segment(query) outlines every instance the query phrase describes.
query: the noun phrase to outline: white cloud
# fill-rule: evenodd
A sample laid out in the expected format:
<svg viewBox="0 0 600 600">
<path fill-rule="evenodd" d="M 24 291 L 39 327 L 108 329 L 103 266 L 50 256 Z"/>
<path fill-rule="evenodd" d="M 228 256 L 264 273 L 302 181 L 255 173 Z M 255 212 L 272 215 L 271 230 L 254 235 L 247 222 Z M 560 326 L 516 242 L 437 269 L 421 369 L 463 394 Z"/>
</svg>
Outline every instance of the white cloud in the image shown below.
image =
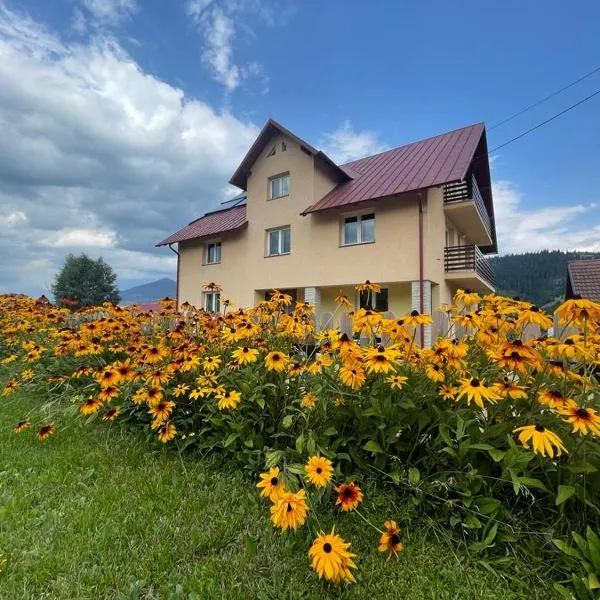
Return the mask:
<svg viewBox="0 0 600 600">
<path fill-rule="evenodd" d="M 492 187 L 494 201 L 495 217 L 499 249 L 501 254 L 552 249 L 590 251 L 600 252 L 600 218 L 595 204 L 583 204 L 560 206 L 548 206 L 543 208 L 525 209 L 522 205 L 522 195 L 511 181 L 495 181 Z M 586 216 L 585 224 L 578 224 L 577 219 L 582 216 Z"/>
<path fill-rule="evenodd" d="M 240 68 L 233 61 L 233 54 L 232 43 L 235 33 L 232 19 L 224 14 L 220 9 L 216 8 L 207 18 L 205 36 L 205 48 L 202 55 L 203 60 L 211 69 L 216 81 L 224 85 L 227 91 L 233 91 L 240 83 Z"/>
<path fill-rule="evenodd" d="M 81 4 L 89 13 L 92 19 L 99 25 L 104 26 L 113 27 L 132 17 L 138 8 L 136 0 L 81 0 Z"/>
<path fill-rule="evenodd" d="M 173 253 L 153 249 L 154 244 L 221 201 L 224 186 L 259 131 L 253 124 L 243 122 L 227 112 L 220 112 L 143 70 L 112 38 L 98 34 L 85 43 L 66 43 L 30 18 L 10 12 L 0 1 L 0 224 L 0 254 L 11 258 L 0 265 L 0 292 L 23 291 L 34 294 L 46 289 L 67 252 L 89 252 L 91 256 L 101 255 L 114 267 L 120 278 L 143 281 L 176 273 Z"/>
<path fill-rule="evenodd" d="M 379 141 L 375 133 L 368 131 L 356 132 L 349 121 L 345 121 L 334 131 L 325 135 L 320 143 L 321 149 L 337 163 L 342 164 L 360 158 L 378 153 L 386 150 L 386 146 Z"/>
</svg>

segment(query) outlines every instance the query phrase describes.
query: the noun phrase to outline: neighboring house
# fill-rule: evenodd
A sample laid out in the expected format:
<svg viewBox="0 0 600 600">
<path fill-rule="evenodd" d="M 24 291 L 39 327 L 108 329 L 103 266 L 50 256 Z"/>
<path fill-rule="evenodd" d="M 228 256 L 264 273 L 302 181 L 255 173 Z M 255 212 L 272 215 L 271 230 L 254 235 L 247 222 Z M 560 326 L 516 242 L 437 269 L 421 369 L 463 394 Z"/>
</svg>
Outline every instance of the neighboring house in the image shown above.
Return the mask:
<svg viewBox="0 0 600 600">
<path fill-rule="evenodd" d="M 223 285 L 223 295 L 239 306 L 249 306 L 266 297 L 274 287 L 317 306 L 318 316 L 336 311 L 335 297 L 343 293 L 359 308 L 367 299 L 355 292 L 354 285 L 368 279 L 383 286 L 371 308 L 400 315 L 416 310 L 427 312 L 449 302 L 458 287 L 487 292 L 493 291 L 493 273 L 484 255 L 497 252 L 497 246 L 485 126 L 480 123 L 340 165 L 270 118 L 229 182 L 245 192 L 221 209 L 206 214 L 156 245 L 178 245 L 178 300 L 215 311 L 220 308 L 220 295 L 203 289 L 209 281 Z"/>
<path fill-rule="evenodd" d="M 596 302 L 600 302 L 600 259 L 582 259 L 578 260 L 569 261 L 567 270 L 566 299 L 577 297 L 585 298 Z"/>
</svg>

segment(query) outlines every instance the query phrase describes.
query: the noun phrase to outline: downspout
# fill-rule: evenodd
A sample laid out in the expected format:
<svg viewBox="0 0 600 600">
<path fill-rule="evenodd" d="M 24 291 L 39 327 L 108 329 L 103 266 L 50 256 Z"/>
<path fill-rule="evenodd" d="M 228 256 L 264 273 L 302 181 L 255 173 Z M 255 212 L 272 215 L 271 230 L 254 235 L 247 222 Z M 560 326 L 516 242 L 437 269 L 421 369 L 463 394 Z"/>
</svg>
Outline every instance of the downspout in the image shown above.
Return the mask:
<svg viewBox="0 0 600 600">
<path fill-rule="evenodd" d="M 418 241 L 419 247 L 419 282 L 420 306 L 419 310 L 420 314 L 424 314 L 424 258 L 423 235 L 423 211 L 422 192 L 418 191 L 419 211 L 419 225 L 418 223 L 419 231 Z M 420 335 L 421 347 L 424 347 L 424 324 L 420 324 Z"/>
<path fill-rule="evenodd" d="M 177 265 L 176 288 L 176 311 L 180 310 L 179 309 L 179 295 L 180 273 L 180 252 L 176 250 L 172 247 L 172 244 L 167 244 L 170 250 L 177 255 Z"/>
</svg>

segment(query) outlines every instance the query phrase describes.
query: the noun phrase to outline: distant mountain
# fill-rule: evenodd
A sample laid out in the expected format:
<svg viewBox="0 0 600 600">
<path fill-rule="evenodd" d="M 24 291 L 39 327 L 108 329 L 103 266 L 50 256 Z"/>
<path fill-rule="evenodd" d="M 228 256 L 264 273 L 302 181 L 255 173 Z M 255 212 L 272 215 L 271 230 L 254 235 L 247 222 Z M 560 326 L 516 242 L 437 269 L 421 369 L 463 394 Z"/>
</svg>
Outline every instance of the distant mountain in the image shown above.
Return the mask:
<svg viewBox="0 0 600 600">
<path fill-rule="evenodd" d="M 490 258 L 490 262 L 496 273 L 496 293 L 511 297 L 517 296 L 549 311 L 554 310 L 564 299 L 567 271 L 567 263 L 571 260 L 587 258 L 600 258 L 600 253 L 551 251 L 545 250 L 540 252 L 513 254 Z"/>
<path fill-rule="evenodd" d="M 163 278 L 152 282 L 133 287 L 129 289 L 121 291 L 120 294 L 122 299 L 121 303 L 124 305 L 135 304 L 145 304 L 152 303 L 162 298 L 166 297 L 175 298 L 176 292 L 176 282 L 168 278 Z"/>
</svg>

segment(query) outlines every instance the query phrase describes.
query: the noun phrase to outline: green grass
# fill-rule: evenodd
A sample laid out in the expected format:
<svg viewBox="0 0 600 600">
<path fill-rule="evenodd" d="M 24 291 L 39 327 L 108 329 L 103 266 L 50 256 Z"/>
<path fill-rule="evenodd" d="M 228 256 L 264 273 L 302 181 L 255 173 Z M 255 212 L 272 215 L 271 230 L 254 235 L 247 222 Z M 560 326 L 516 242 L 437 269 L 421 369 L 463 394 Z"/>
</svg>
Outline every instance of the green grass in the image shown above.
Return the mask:
<svg viewBox="0 0 600 600">
<path fill-rule="evenodd" d="M 422 527 L 403 524 L 406 551 L 399 561 L 388 561 L 376 551 L 378 534 L 353 514 L 336 517 L 337 527 L 359 556 L 358 584 L 335 589 L 320 581 L 310 569 L 306 552 L 311 539 L 306 527 L 297 535 L 280 535 L 269 523 L 267 505 L 259 499 L 252 483 L 235 470 L 192 457 L 181 459 L 170 449 L 151 446 L 134 433 L 98 424 L 85 426 L 71 417 L 57 420 L 59 432 L 43 444 L 36 441 L 32 430 L 16 435 L 10 428 L 41 401 L 19 393 L 0 400 L 0 554 L 7 560 L 0 574 L 0 598 L 8 600 L 26 598 L 62 599 L 145 598 L 189 599 L 194 598 L 260 599 L 333 598 L 485 599 L 550 598 L 553 594 L 526 581 L 496 577 L 471 558 L 441 541 L 425 538 Z M 378 524 L 386 518 L 402 518 L 375 497 L 364 501 L 364 509 Z"/>
</svg>

